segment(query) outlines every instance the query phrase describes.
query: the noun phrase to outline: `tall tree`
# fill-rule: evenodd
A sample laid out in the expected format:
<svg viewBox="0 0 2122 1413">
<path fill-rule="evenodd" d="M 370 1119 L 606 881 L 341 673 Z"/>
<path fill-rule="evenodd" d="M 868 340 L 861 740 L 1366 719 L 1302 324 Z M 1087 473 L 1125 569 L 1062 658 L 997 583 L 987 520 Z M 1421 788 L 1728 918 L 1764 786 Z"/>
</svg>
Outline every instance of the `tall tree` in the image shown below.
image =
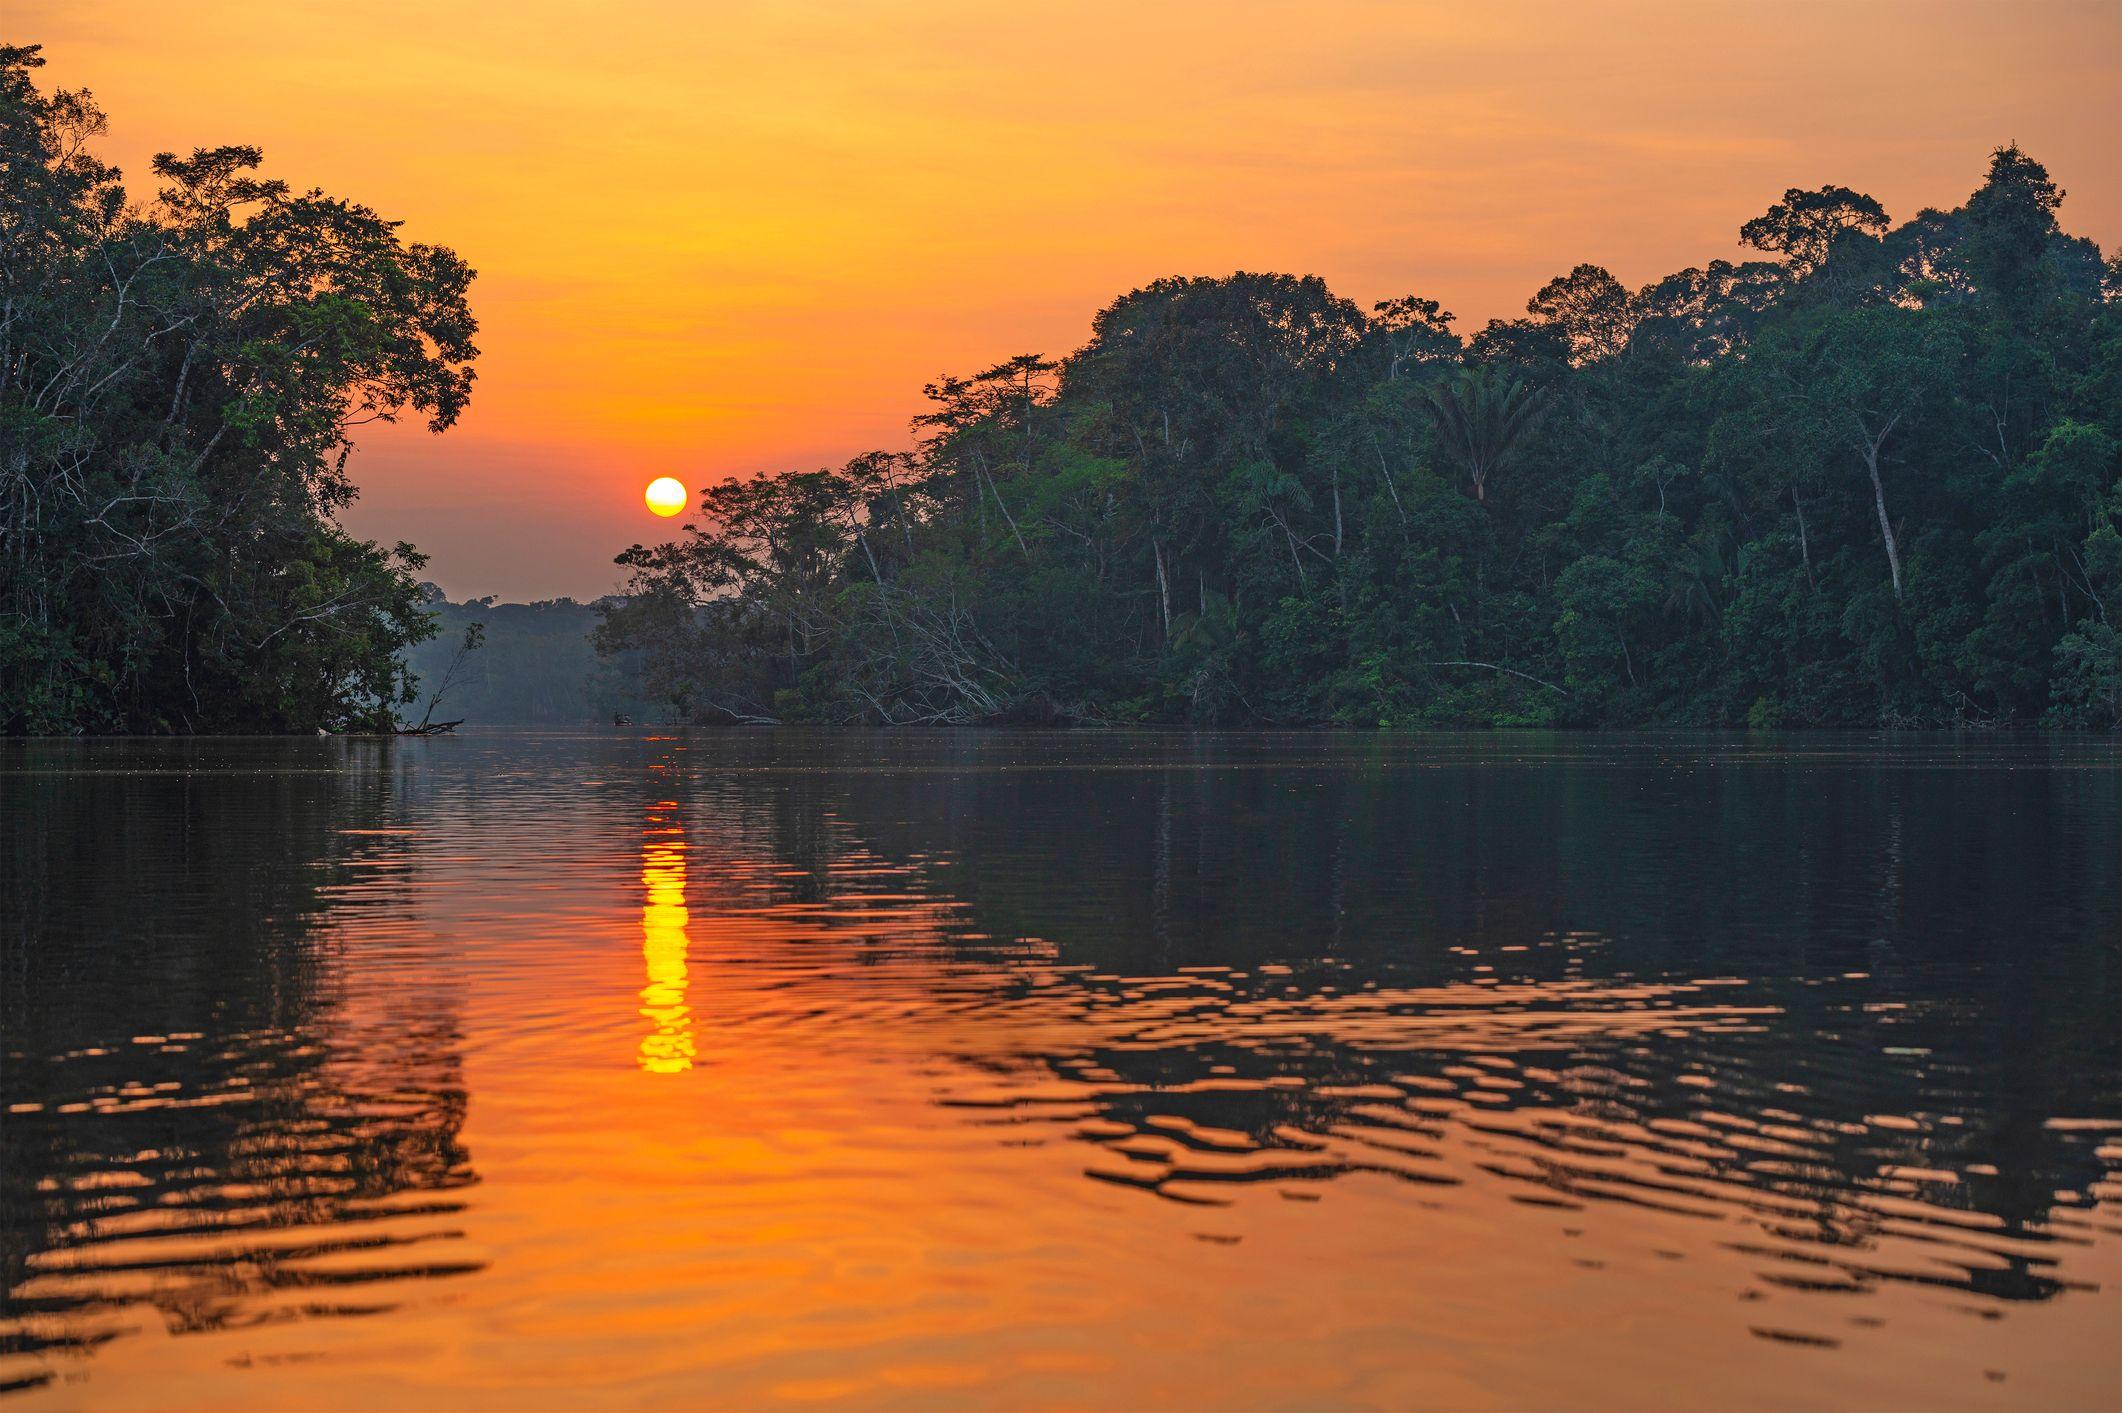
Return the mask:
<svg viewBox="0 0 2122 1413">
<path fill-rule="evenodd" d="M 1872 197 L 1836 184 L 1813 190 L 1791 188 L 1763 214 L 1744 223 L 1739 234 L 1743 245 L 1785 256 L 1792 275 L 1802 278 L 1819 270 L 1839 242 L 1853 234 L 1879 236 L 1891 224 L 1883 207 Z"/>
<path fill-rule="evenodd" d="M 105 121 L 86 92 L 39 93 L 32 78 L 43 60 L 35 47 L 0 48 L 0 558 L 0 728 L 13 731 L 274 731 L 387 727 L 413 688 L 398 652 L 433 631 L 411 576 L 422 560 L 409 546 L 381 547 L 348 536 L 335 519 L 356 494 L 345 465 L 358 427 L 413 411 L 439 432 L 453 423 L 470 396 L 475 325 L 465 299 L 472 271 L 447 248 L 401 241 L 395 225 L 364 207 L 259 176 L 256 148 L 220 147 L 154 159 L 160 190 L 144 203 L 130 204 L 115 172 L 88 154 Z"/>
<path fill-rule="evenodd" d="M 1468 473 L 1477 500 L 1485 499 L 1489 477 L 1508 467 L 1524 448 L 1546 412 L 1546 393 L 1489 368 L 1475 367 L 1464 370 L 1457 378 L 1432 385 L 1429 395 L 1442 449 Z"/>
</svg>

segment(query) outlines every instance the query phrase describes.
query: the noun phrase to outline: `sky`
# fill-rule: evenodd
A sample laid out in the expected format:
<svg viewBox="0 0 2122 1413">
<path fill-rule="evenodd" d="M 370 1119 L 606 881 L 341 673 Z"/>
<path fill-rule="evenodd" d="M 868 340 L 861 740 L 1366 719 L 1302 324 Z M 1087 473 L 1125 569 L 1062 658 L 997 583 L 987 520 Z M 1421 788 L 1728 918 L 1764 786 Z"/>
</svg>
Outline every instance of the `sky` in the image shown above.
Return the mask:
<svg viewBox="0 0 2122 1413">
<path fill-rule="evenodd" d="M 245 141 L 265 147 L 269 174 L 366 203 L 472 262 L 483 352 L 472 410 L 441 438 L 410 422 L 365 432 L 351 468 L 363 494 L 345 522 L 364 537 L 416 542 L 452 596 L 593 597 L 621 586 L 613 554 L 670 532 L 642 506 L 644 484 L 667 473 L 691 486 L 905 446 L 923 383 L 1025 353 L 1073 350 L 1099 306 L 1157 277 L 1248 269 L 1317 274 L 1361 304 L 1408 293 L 1440 298 L 1466 329 L 1517 313 L 1541 282 L 1587 260 L 1634 284 L 1737 252 L 1735 231 L 1791 186 L 1848 185 L 1877 196 L 1897 220 L 1965 198 L 1997 145 L 2017 140 L 2068 190 L 2063 224 L 2112 250 L 2122 236 L 2122 2 L 1824 0 L 1440 1 L 1064 0 L 1038 7 L 937 0 L 624 0 L 365 0 L 0 0 L 0 37 L 45 45 L 47 84 L 90 87 L 112 117 L 103 155 L 141 178 L 154 151 Z"/>
</svg>

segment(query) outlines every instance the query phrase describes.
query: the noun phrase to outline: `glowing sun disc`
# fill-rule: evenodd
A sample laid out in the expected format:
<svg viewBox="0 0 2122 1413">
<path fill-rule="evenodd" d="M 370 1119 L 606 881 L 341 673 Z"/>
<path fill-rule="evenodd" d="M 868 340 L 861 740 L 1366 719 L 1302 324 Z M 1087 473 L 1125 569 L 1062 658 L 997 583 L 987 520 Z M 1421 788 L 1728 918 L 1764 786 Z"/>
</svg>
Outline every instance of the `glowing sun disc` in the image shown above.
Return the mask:
<svg viewBox="0 0 2122 1413">
<path fill-rule="evenodd" d="M 655 479 L 645 488 L 644 499 L 647 506 L 656 515 L 667 518 L 679 514 L 687 507 L 688 495 L 686 486 L 675 478 L 666 476 Z"/>
</svg>

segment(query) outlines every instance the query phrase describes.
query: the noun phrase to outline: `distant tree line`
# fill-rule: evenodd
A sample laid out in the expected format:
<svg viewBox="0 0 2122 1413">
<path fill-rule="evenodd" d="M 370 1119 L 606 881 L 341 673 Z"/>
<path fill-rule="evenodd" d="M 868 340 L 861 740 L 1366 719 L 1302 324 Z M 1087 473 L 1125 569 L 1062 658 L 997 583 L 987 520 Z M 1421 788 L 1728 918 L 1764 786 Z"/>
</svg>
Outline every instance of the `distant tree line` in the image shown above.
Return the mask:
<svg viewBox="0 0 2122 1413">
<path fill-rule="evenodd" d="M 1156 281 L 1098 313 L 1087 345 L 1059 361 L 1030 355 L 929 385 L 914 449 L 709 488 L 681 539 L 621 554 L 633 580 L 598 632 L 603 649 L 637 654 L 651 692 L 702 719 L 950 724 L 1031 719 L 1216 723 L 2115 726 L 2122 717 L 2122 303 L 2122 267 L 2057 225 L 2062 193 L 2038 162 L 2007 146 L 1967 202 L 1893 225 L 1877 200 L 1842 187 L 1789 191 L 1739 234 L 1763 258 L 1686 269 L 1632 291 L 1603 268 L 1583 263 L 1540 288 L 1522 316 L 1462 337 L 1436 301 L 1408 296 L 1363 311 L 1315 278 L 1257 274 Z"/>
<path fill-rule="evenodd" d="M 87 92 L 41 93 L 32 78 L 43 61 L 35 46 L 0 46 L 0 733 L 385 730 L 414 690 L 400 651 L 434 631 L 412 573 L 423 561 L 409 546 L 384 547 L 348 536 L 334 517 L 355 495 L 345 467 L 355 428 L 411 410 L 438 432 L 453 423 L 471 394 L 475 325 L 465 297 L 473 272 L 449 249 L 401 240 L 395 225 L 365 207 L 257 176 L 258 149 L 226 146 L 155 158 L 156 195 L 137 201 L 89 150 L 106 121 Z"/>
<path fill-rule="evenodd" d="M 573 725 L 628 715 L 644 722 L 672 714 L 669 706 L 646 699 L 637 678 L 636 653 L 598 654 L 590 636 L 601 620 L 596 606 L 565 597 L 528 603 L 500 603 L 490 596 L 452 603 L 432 583 L 420 586 L 423 601 L 438 630 L 434 637 L 407 651 L 406 664 L 418 686 L 406 714 L 409 719 L 463 719 L 472 724 Z"/>
</svg>

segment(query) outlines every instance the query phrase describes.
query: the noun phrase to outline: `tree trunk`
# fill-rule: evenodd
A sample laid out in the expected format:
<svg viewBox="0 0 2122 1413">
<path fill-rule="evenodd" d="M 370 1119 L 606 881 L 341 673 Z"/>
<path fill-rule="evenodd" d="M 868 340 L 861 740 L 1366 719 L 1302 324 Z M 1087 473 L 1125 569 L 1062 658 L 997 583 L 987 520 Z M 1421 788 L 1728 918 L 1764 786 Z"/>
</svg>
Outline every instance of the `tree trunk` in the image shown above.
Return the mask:
<svg viewBox="0 0 2122 1413">
<path fill-rule="evenodd" d="M 1875 507 L 1889 564 L 1893 594 L 1898 603 L 1902 597 L 1902 576 L 1897 541 L 1889 515 L 1878 463 L 1878 451 L 1874 449 L 1866 453 L 1866 462 L 1875 496 Z"/>
<path fill-rule="evenodd" d="M 1389 469 L 1382 447 L 1374 436 L 1373 440 L 1381 470 L 1381 474 L 1393 501 L 1405 534 L 1407 523 L 1407 516 Z"/>
<path fill-rule="evenodd" d="M 1171 633 L 1171 614 L 1169 584 L 1160 540 L 1153 539 L 1153 549 L 1158 587 L 1164 643 L 1169 644 Z"/>
<path fill-rule="evenodd" d="M 989 491 L 1003 515 L 1023 555 L 1029 560 L 1029 551 L 1016 521 L 1001 495 L 992 475 L 987 473 L 983 465 L 980 469 Z"/>
<path fill-rule="evenodd" d="M 1799 528 L 1801 551 L 1801 556 L 1807 577 L 1809 587 L 1817 593 L 1817 585 L 1809 553 L 1809 538 L 1800 495 L 1795 484 L 1791 490 Z"/>
<path fill-rule="evenodd" d="M 859 522 L 851 513 L 850 518 L 859 544 L 872 571 L 873 578 L 879 586 L 883 584 L 880 568 Z"/>
<path fill-rule="evenodd" d="M 1332 473 L 1332 492 L 1334 515 L 1334 556 L 1337 561 L 1341 556 L 1343 544 L 1343 514 L 1337 461 Z"/>
</svg>

